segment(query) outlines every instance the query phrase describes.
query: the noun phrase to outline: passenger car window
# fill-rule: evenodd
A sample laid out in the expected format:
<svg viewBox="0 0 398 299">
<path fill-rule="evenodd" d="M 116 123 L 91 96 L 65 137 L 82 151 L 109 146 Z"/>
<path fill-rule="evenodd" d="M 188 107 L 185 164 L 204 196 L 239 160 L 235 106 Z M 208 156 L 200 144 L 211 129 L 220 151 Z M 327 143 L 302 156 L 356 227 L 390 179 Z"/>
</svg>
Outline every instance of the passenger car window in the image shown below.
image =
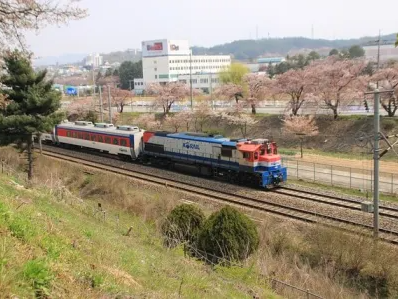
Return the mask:
<svg viewBox="0 0 398 299">
<path fill-rule="evenodd" d="M 109 137 L 105 137 L 105 143 L 109 143 L 110 145 L 111 142 L 111 138 Z"/>
<path fill-rule="evenodd" d="M 120 141 L 120 145 L 123 146 L 127 146 L 127 143 L 125 139 L 121 139 Z"/>
<path fill-rule="evenodd" d="M 98 136 L 98 142 L 104 143 L 103 142 L 103 137 L 102 136 Z"/>
<path fill-rule="evenodd" d="M 91 139 L 92 141 L 96 141 L 96 135 L 91 135 Z"/>
<path fill-rule="evenodd" d="M 113 143 L 114 145 L 118 145 L 119 143 L 118 138 L 113 138 Z"/>
</svg>

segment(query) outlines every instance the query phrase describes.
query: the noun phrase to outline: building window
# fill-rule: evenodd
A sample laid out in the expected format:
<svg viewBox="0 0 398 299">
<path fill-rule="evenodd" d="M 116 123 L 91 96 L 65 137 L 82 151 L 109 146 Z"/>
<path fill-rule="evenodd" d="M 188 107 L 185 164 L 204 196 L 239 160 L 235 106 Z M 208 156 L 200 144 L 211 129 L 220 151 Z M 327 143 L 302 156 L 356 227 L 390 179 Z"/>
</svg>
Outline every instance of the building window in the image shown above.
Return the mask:
<svg viewBox="0 0 398 299">
<path fill-rule="evenodd" d="M 157 75 L 155 75 L 155 79 L 157 79 Z"/>
<path fill-rule="evenodd" d="M 154 71 L 157 71 L 157 68 L 154 68 Z"/>
<path fill-rule="evenodd" d="M 195 84 L 197 83 L 197 79 L 192 79 L 192 83 Z"/>
<path fill-rule="evenodd" d="M 200 78 L 200 83 L 204 84 L 202 83 L 208 83 L 208 79 L 206 78 L 202 78 L 201 80 Z"/>
<path fill-rule="evenodd" d="M 157 62 L 158 61 L 154 60 L 154 64 L 157 64 Z"/>
</svg>

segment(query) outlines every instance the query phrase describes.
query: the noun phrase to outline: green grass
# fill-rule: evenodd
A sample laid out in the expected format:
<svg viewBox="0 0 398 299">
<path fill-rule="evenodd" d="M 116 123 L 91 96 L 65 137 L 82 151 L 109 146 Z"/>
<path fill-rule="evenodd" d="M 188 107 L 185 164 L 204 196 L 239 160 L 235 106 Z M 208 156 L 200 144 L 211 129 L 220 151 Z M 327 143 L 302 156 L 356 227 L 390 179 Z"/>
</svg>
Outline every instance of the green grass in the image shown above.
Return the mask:
<svg viewBox="0 0 398 299">
<path fill-rule="evenodd" d="M 177 298 L 181 289 L 181 298 L 252 298 L 252 290 L 262 298 L 278 298 L 261 282 L 256 280 L 252 267 L 237 269 L 218 268 L 211 270 L 201 262 L 191 259 L 185 258 L 181 248 L 170 250 L 164 249 L 161 239 L 157 236 L 155 225 L 145 222 L 140 218 L 131 215 L 120 208 L 102 203 L 106 213 L 105 222 L 102 214 L 93 215 L 93 209 L 98 202 L 87 200 L 82 203 L 76 201 L 69 205 L 37 189 L 16 189 L 8 177 L 0 176 L 0 293 L 4 296 L 16 295 L 21 298 L 50 297 L 93 298 L 126 295 L 155 298 Z M 130 226 L 133 228 L 129 237 L 124 235 Z M 20 201 L 28 199 L 29 203 L 19 207 Z M 118 214 L 120 222 L 115 222 Z"/>
<path fill-rule="evenodd" d="M 298 180 L 290 177 L 288 182 L 292 184 L 298 185 L 304 187 L 309 187 L 327 189 L 328 191 L 332 191 L 340 193 L 346 195 L 358 196 L 361 197 L 366 198 L 367 194 L 357 189 L 353 189 L 336 186 L 333 186 L 316 182 L 309 182 L 298 179 Z M 379 198 L 383 201 L 398 202 L 398 198 L 397 196 L 380 193 Z M 371 201 L 373 197 L 373 193 L 369 192 L 368 194 L 369 198 Z"/>
</svg>

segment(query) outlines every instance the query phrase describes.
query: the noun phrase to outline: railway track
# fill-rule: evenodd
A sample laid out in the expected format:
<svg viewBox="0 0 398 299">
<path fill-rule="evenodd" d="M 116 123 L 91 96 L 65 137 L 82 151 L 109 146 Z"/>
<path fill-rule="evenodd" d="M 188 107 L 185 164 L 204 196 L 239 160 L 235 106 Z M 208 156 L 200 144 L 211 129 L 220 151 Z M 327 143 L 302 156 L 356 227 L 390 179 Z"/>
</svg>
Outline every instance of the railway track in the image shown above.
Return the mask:
<svg viewBox="0 0 398 299">
<path fill-rule="evenodd" d="M 288 187 L 280 187 L 282 188 L 272 190 L 272 192 L 289 196 L 319 203 L 326 204 L 338 207 L 354 210 L 361 211 L 360 201 L 347 198 L 344 198 L 325 194 L 321 194 L 309 191 L 301 190 L 296 189 Z M 398 208 L 381 205 L 379 207 L 379 215 L 384 217 L 388 217 L 394 219 L 398 219 Z"/>
<path fill-rule="evenodd" d="M 94 170 L 99 170 L 120 175 L 156 185 L 166 186 L 169 188 L 196 195 L 221 203 L 228 203 L 236 206 L 280 216 L 311 223 L 318 223 L 324 225 L 342 228 L 349 231 L 354 231 L 358 232 L 358 228 L 361 228 L 360 233 L 369 233 L 372 228 L 370 225 L 351 220 L 307 210 L 301 208 L 254 198 L 248 196 L 232 194 L 226 191 L 220 191 L 186 182 L 182 182 L 174 179 L 146 173 L 139 171 L 131 171 L 108 165 L 105 163 L 92 162 L 85 159 L 75 157 L 64 152 L 61 154 L 55 153 L 54 150 L 50 151 L 43 148 L 43 155 L 56 159 L 76 164 L 90 168 Z M 380 228 L 380 238 L 384 241 L 398 245 L 398 232 L 384 228 Z"/>
</svg>

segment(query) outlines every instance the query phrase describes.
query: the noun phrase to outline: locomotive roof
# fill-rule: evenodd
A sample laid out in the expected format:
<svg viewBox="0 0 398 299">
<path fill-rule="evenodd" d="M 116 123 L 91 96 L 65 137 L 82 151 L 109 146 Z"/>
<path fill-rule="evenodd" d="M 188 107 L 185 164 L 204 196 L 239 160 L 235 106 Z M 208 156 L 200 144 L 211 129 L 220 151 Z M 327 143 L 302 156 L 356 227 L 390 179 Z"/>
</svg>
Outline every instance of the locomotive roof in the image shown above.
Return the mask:
<svg viewBox="0 0 398 299">
<path fill-rule="evenodd" d="M 115 134 L 128 136 L 140 131 L 139 130 L 133 130 L 129 131 L 121 129 L 118 129 L 118 128 L 114 126 L 105 128 L 103 127 L 96 127 L 92 124 L 86 125 L 77 125 L 73 122 L 67 122 L 69 123 L 64 123 L 57 125 L 57 128 L 64 128 L 83 131 L 88 132 L 92 132 L 108 134 Z"/>
<path fill-rule="evenodd" d="M 198 141 L 221 144 L 225 142 L 230 142 L 229 138 L 222 137 L 221 135 L 211 136 L 213 135 L 202 134 L 198 134 L 199 136 L 196 135 L 191 133 L 173 133 L 171 134 L 167 134 L 167 137 L 181 139 L 187 140 Z"/>
</svg>

